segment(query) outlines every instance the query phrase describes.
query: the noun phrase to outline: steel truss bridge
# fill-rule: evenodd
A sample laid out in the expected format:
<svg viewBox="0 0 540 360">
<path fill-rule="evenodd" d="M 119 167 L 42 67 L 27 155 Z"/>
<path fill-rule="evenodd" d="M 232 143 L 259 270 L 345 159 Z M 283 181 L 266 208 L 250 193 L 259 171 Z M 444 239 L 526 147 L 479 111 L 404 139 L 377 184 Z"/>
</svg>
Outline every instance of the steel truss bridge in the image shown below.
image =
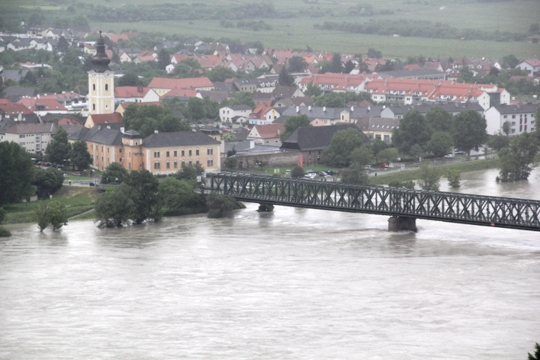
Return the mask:
<svg viewBox="0 0 540 360">
<path fill-rule="evenodd" d="M 278 177 L 243 174 L 218 173 L 210 175 L 208 190 L 230 196 L 240 201 L 337 211 L 366 213 L 391 216 L 395 218 L 432 220 L 486 226 L 526 230 L 540 231 L 540 201 L 532 200 L 442 192 L 415 190 L 374 186 L 364 186 L 312 180 L 282 178 Z"/>
</svg>

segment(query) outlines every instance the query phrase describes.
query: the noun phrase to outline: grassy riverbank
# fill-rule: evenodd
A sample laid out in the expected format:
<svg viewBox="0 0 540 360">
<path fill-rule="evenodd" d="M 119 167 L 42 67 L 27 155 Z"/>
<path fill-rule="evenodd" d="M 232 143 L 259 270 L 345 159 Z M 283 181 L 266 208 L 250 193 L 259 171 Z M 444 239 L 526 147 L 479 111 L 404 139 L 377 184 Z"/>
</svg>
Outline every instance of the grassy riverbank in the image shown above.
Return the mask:
<svg viewBox="0 0 540 360">
<path fill-rule="evenodd" d="M 484 170 L 496 168 L 499 166 L 499 158 L 493 158 L 493 159 L 466 161 L 452 164 L 436 166 L 442 176 L 449 170 L 458 170 L 462 172 L 466 172 Z M 384 174 L 384 172 L 378 172 L 378 176 L 374 177 L 370 177 L 369 181 L 371 185 L 386 185 L 391 182 L 400 181 L 398 182 L 417 180 L 420 176 L 420 169 L 414 169 L 388 173 L 389 174 Z"/>
<path fill-rule="evenodd" d="M 64 186 L 54 194 L 52 199 L 45 200 L 44 202 L 57 201 L 66 206 L 67 215 L 71 218 L 79 214 L 85 213 L 93 209 L 95 201 L 99 193 L 95 188 L 85 187 L 76 187 Z M 25 223 L 30 223 L 35 221 L 35 217 L 34 212 L 38 202 L 32 202 L 28 203 L 23 203 L 6 205 L 4 208 L 7 212 L 3 224 Z M 85 214 L 84 218 L 93 217 L 93 210 L 90 214 Z"/>
</svg>

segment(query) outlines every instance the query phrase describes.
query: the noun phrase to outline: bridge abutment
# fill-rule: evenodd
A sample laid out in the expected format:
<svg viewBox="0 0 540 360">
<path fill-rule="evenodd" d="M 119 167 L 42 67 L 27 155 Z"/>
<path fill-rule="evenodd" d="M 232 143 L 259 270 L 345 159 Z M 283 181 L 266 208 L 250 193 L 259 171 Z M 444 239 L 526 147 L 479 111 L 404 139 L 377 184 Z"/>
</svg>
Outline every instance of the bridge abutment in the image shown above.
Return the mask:
<svg viewBox="0 0 540 360">
<path fill-rule="evenodd" d="M 260 203 L 257 211 L 260 212 L 272 212 L 274 208 L 274 205 L 271 203 Z"/>
<path fill-rule="evenodd" d="M 416 219 L 417 218 L 411 217 L 394 216 L 388 219 L 388 230 L 391 231 L 395 232 L 400 231 L 412 231 L 417 232 Z"/>
</svg>

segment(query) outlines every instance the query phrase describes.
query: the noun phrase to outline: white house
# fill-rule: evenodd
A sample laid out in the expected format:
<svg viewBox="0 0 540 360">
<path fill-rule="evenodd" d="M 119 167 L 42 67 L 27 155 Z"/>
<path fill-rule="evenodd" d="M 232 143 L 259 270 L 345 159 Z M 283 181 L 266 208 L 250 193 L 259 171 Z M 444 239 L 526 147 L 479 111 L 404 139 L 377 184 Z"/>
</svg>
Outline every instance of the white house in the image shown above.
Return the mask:
<svg viewBox="0 0 540 360">
<path fill-rule="evenodd" d="M 509 122 L 509 136 L 515 136 L 527 132 L 534 132 L 536 129 L 536 124 L 535 113 L 538 107 L 536 104 L 520 104 L 516 105 L 496 105 L 485 111 L 485 116 L 487 124 L 487 133 L 490 135 L 494 135 L 500 133 L 504 133 L 503 126 L 505 122 Z"/>
<path fill-rule="evenodd" d="M 246 105 L 233 105 L 224 107 L 219 109 L 220 120 L 223 122 L 234 122 L 233 118 L 240 117 L 245 118 L 247 122 L 252 111 L 250 107 Z"/>
<path fill-rule="evenodd" d="M 528 76 L 534 76 L 535 73 L 540 73 L 540 60 L 538 59 L 529 59 L 522 62 L 515 67 L 528 72 Z"/>
</svg>

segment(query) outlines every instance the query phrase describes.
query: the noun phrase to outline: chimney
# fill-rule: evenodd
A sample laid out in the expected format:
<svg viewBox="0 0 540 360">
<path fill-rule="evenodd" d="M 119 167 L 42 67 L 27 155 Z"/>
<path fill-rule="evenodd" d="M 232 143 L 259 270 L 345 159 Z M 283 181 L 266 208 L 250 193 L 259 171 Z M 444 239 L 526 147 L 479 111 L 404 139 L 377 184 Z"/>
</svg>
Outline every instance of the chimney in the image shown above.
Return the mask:
<svg viewBox="0 0 540 360">
<path fill-rule="evenodd" d="M 299 106 L 296 106 L 296 112 L 299 113 Z"/>
<path fill-rule="evenodd" d="M 323 112 L 326 112 L 326 106 L 323 107 Z"/>
<path fill-rule="evenodd" d="M 367 112 L 370 112 L 370 106 L 367 107 Z"/>
<path fill-rule="evenodd" d="M 354 106 L 351 106 L 351 112 L 354 112 Z"/>
<path fill-rule="evenodd" d="M 120 127 L 120 131 L 123 135 L 125 132 L 125 128 L 124 127 Z"/>
<path fill-rule="evenodd" d="M 308 111 L 311 111 L 311 106 L 308 106 Z"/>
</svg>

